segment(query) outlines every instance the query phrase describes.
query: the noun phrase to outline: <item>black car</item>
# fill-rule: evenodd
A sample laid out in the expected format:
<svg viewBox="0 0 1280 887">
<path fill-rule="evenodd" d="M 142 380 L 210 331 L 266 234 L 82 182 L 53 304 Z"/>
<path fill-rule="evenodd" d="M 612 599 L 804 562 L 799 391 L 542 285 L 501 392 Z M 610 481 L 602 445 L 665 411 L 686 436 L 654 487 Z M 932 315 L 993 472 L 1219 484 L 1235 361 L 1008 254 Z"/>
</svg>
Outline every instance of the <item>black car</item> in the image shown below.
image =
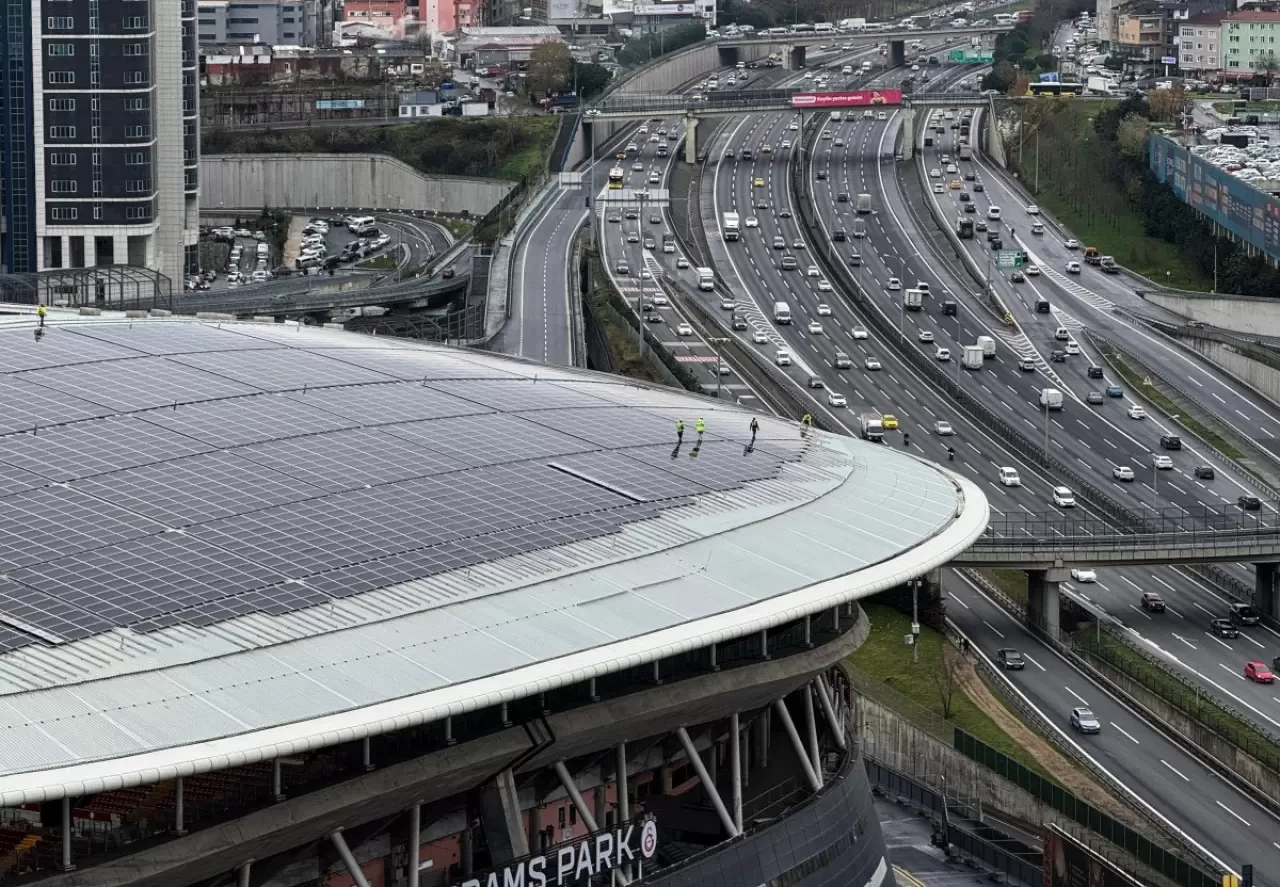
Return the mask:
<svg viewBox="0 0 1280 887">
<path fill-rule="evenodd" d="M 841 203 L 845 203 L 849 202 L 849 194 L 846 192 L 840 192 L 837 196 L 837 202 Z"/>
<path fill-rule="evenodd" d="M 979 232 L 984 232 L 988 231 L 988 227 L 985 221 L 981 220 L 977 220 L 975 223 L 975 230 Z"/>
<path fill-rule="evenodd" d="M 1181 450 L 1181 443 L 1180 439 L 1177 435 L 1165 434 L 1160 437 L 1160 445 L 1162 449 L 1171 450 Z"/>
<path fill-rule="evenodd" d="M 727 159 L 735 159 L 735 153 L 733 149 L 727 149 L 723 156 Z"/>
<path fill-rule="evenodd" d="M 827 172 L 822 170 L 821 170 L 816 173 L 816 180 L 823 181 L 827 180 Z"/>
<path fill-rule="evenodd" d="M 1246 511 L 1259 511 L 1261 507 L 1261 503 L 1258 497 L 1246 494 L 1239 497 L 1237 501 L 1240 508 Z"/>
<path fill-rule="evenodd" d="M 1206 465 L 1195 466 L 1194 473 L 1195 478 L 1200 479 L 1207 479 L 1211 480 L 1215 478 L 1215 473 L 1213 467 Z"/>
<path fill-rule="evenodd" d="M 998 251 L 1003 250 L 1003 242 L 1001 238 L 997 238 L 989 241 L 989 245 L 990 249 L 994 251 Z"/>
<path fill-rule="evenodd" d="M 855 252 L 850 255 L 849 260 L 850 265 L 856 267 L 860 267 L 862 263 L 861 257 L 859 253 Z"/>
<path fill-rule="evenodd" d="M 1025 661 L 1019 651 L 1011 648 L 1003 648 L 997 651 L 997 660 L 1002 667 L 1007 670 L 1021 670 L 1025 668 Z"/>
<path fill-rule="evenodd" d="M 961 192 L 958 198 L 960 202 L 964 203 L 968 203 L 971 199 L 971 195 L 966 192 Z"/>
<path fill-rule="evenodd" d="M 1046 314 L 1050 313 L 1050 302 L 1046 299 L 1041 298 L 1037 300 L 1035 309 L 1037 313 Z"/>
<path fill-rule="evenodd" d="M 942 314 L 945 316 L 955 316 L 957 313 L 957 305 L 955 301 L 949 300 L 945 300 L 943 303 L 943 307 Z"/>
<path fill-rule="evenodd" d="M 998 228 L 992 228 L 987 231 L 987 241 L 990 242 L 1000 237 L 1000 232 Z"/>
<path fill-rule="evenodd" d="M 971 171 L 966 171 L 963 176 L 964 180 L 967 181 L 972 182 L 976 180 L 976 174 Z"/>
<path fill-rule="evenodd" d="M 846 231 L 842 228 L 834 230 L 833 235 L 833 240 L 837 242 L 847 242 L 847 236 Z"/>
<path fill-rule="evenodd" d="M 1210 619 L 1209 629 L 1210 633 L 1219 637 L 1226 638 L 1238 638 L 1239 634 L 1238 629 L 1228 619 L 1220 618 Z"/>
<path fill-rule="evenodd" d="M 1259 624 L 1260 620 L 1260 613 L 1253 606 L 1243 603 L 1234 603 L 1230 605 L 1228 617 L 1232 623 L 1239 626 L 1254 626 Z"/>
<path fill-rule="evenodd" d="M 1088 379 L 1100 379 L 1104 377 L 1104 372 L 1102 368 L 1098 366 L 1089 366 L 1087 372 Z"/>
<path fill-rule="evenodd" d="M 972 187 L 974 192 L 984 192 L 985 189 L 983 183 L 979 182 L 975 182 Z"/>
<path fill-rule="evenodd" d="M 965 203 L 963 206 L 964 213 L 969 214 L 973 214 L 977 212 L 976 206 L 972 203 Z"/>
<path fill-rule="evenodd" d="M 1051 362 L 1056 363 L 1065 363 L 1065 353 L 1060 350 L 1054 350 L 1051 354 Z"/>
<path fill-rule="evenodd" d="M 742 159 L 747 161 L 753 160 L 753 152 L 749 149 L 744 149 L 742 152 Z"/>
</svg>

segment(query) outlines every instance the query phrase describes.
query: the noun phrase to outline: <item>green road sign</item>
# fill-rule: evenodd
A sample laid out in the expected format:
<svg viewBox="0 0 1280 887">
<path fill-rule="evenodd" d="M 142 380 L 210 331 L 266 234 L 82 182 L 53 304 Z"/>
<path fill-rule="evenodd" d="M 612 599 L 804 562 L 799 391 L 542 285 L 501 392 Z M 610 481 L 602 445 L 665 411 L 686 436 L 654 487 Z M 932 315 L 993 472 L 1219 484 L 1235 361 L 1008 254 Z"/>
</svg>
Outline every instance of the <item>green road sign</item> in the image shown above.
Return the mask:
<svg viewBox="0 0 1280 887">
<path fill-rule="evenodd" d="M 980 51 L 968 51 L 961 49 L 953 50 L 948 53 L 948 61 L 955 63 L 972 64 L 991 64 L 993 60 L 993 56 L 992 52 L 984 50 Z"/>
<path fill-rule="evenodd" d="M 996 268 L 1003 269 L 1018 268 L 1023 265 L 1023 253 L 1019 250 L 1001 250 L 996 252 L 995 259 Z"/>
</svg>

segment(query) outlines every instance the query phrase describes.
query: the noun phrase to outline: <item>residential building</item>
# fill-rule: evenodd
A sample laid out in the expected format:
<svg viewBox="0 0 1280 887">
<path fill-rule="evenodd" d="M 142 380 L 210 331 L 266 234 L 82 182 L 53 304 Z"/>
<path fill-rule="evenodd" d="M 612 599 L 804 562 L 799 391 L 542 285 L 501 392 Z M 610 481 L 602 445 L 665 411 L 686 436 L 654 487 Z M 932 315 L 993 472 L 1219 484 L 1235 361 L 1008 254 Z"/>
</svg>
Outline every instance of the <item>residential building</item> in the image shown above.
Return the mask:
<svg viewBox="0 0 1280 887">
<path fill-rule="evenodd" d="M 1167 18 L 1163 11 L 1158 11 L 1145 13 L 1121 11 L 1116 18 L 1116 39 L 1112 50 L 1128 60 L 1149 62 L 1156 61 L 1163 56 L 1166 43 L 1165 23 Z"/>
<path fill-rule="evenodd" d="M 1221 27 L 1222 57 L 1222 69 L 1225 76 L 1235 78 L 1248 78 L 1260 73 L 1267 73 L 1273 76 L 1280 71 L 1280 12 L 1255 10 L 1237 11 L 1223 18 Z"/>
<path fill-rule="evenodd" d="M 319 12 L 317 0 L 198 0 L 198 35 L 200 44 L 216 44 L 240 42 L 279 45 L 315 46 L 320 29 L 317 24 Z"/>
<path fill-rule="evenodd" d="M 199 197 L 199 104 L 196 0 L 141 0 L 70 3 L 65 0 L 0 0 L 5 16 L 5 39 L 0 42 L 0 96 L 4 97 L 0 131 L 0 208 L 4 216 L 0 239 L 0 263 L 7 272 L 18 273 L 127 264 L 163 273 L 179 290 L 185 269 L 194 266 L 197 252 Z"/>
<path fill-rule="evenodd" d="M 1096 26 L 1098 30 L 1098 39 L 1103 45 L 1108 47 L 1116 41 L 1116 0 L 1097 0 L 1096 4 L 1095 15 Z"/>
<path fill-rule="evenodd" d="M 1219 13 L 1202 15 L 1178 24 L 1177 38 L 1179 66 L 1183 73 L 1190 76 L 1216 75 L 1222 68 L 1222 21 L 1225 16 Z"/>
</svg>

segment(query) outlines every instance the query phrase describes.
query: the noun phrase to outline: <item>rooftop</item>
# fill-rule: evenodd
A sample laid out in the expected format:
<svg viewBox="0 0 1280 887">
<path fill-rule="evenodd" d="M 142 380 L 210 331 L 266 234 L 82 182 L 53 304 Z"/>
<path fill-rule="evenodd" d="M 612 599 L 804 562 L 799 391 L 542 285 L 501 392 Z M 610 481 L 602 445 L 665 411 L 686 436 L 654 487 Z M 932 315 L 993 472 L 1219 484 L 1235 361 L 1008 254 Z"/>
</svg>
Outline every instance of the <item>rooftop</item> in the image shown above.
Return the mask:
<svg viewBox="0 0 1280 887">
<path fill-rule="evenodd" d="M 949 561 L 983 531 L 988 507 L 975 487 L 933 464 L 847 438 L 821 434 L 802 440 L 793 423 L 764 417 L 755 447 L 748 446 L 746 411 L 601 374 L 539 366 L 492 355 L 292 325 L 156 320 L 66 319 L 38 331 L 29 319 L 0 319 L 0 698 L 0 807 L 271 756 L 459 714 L 486 699 L 513 698 L 748 633 L 887 588 Z M 683 446 L 675 445 L 675 419 L 687 422 Z M 692 424 L 701 415 L 709 431 L 699 444 Z"/>
</svg>

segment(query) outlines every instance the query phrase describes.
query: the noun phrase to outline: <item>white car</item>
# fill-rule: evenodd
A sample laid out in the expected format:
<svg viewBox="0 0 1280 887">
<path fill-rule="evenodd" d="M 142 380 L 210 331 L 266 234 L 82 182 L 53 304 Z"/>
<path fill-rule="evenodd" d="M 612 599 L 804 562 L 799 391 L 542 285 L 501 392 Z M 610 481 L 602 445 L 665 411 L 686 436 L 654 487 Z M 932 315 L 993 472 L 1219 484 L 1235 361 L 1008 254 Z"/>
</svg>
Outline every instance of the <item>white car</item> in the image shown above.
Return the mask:
<svg viewBox="0 0 1280 887">
<path fill-rule="evenodd" d="M 1030 215 L 1039 215 L 1040 211 L 1037 205 L 1031 204 L 1026 207 L 1025 212 Z"/>
<path fill-rule="evenodd" d="M 833 407 L 847 407 L 847 401 L 844 395 L 836 392 L 829 392 L 827 400 L 829 405 Z"/>
<path fill-rule="evenodd" d="M 1113 466 L 1112 474 L 1114 479 L 1122 481 L 1130 482 L 1135 479 L 1135 475 L 1133 469 L 1127 466 Z"/>
<path fill-rule="evenodd" d="M 1152 459 L 1153 464 L 1156 469 L 1169 470 L 1173 469 L 1173 463 L 1171 458 L 1165 455 L 1153 454 Z"/>
<path fill-rule="evenodd" d="M 934 433 L 940 436 L 953 436 L 955 433 L 953 428 L 947 420 L 937 420 L 934 425 Z"/>
<path fill-rule="evenodd" d="M 752 341 L 756 344 L 766 344 L 770 341 L 768 335 L 762 330 L 756 329 L 752 335 Z"/>
<path fill-rule="evenodd" d="M 937 168 L 932 168 L 929 172 L 929 178 L 941 178 L 942 174 L 941 170 Z"/>
<path fill-rule="evenodd" d="M 1076 250 L 1080 248 L 1079 242 L 1076 239 L 1072 238 L 1068 239 L 1064 242 L 1064 247 L 1069 250 Z"/>
<path fill-rule="evenodd" d="M 932 187 L 932 192 L 935 194 L 941 194 L 945 193 L 945 189 L 942 183 L 934 183 Z"/>
<path fill-rule="evenodd" d="M 895 277 L 890 277 L 886 285 L 886 289 L 890 291 L 897 291 L 901 290 L 901 281 Z"/>
<path fill-rule="evenodd" d="M 820 279 L 817 285 L 818 290 L 821 292 L 831 292 L 833 288 L 830 282 L 825 279 Z M 827 306 L 827 314 L 830 314 L 829 306 Z M 822 313 L 820 309 L 820 313 Z"/>
<path fill-rule="evenodd" d="M 821 275 L 820 269 L 815 264 L 807 267 L 806 276 L 812 278 L 819 278 Z"/>
<path fill-rule="evenodd" d="M 808 325 L 808 332 L 812 335 L 823 335 L 823 327 L 821 323 L 817 321 L 811 321 Z"/>
<path fill-rule="evenodd" d="M 885 111 L 881 111 L 877 113 L 877 120 L 882 121 L 887 120 L 887 115 Z"/>
<path fill-rule="evenodd" d="M 693 329 L 688 323 L 680 323 L 677 327 L 676 331 L 678 336 L 684 337 L 693 336 Z"/>
<path fill-rule="evenodd" d="M 933 332 L 926 330 L 922 330 L 918 335 L 918 340 L 922 343 L 932 343 L 936 340 Z"/>
<path fill-rule="evenodd" d="M 1024 266 L 1023 270 L 1026 275 L 1031 276 L 1039 276 L 1041 272 L 1038 266 L 1033 263 L 1031 263 Z"/>
<path fill-rule="evenodd" d="M 935 352 L 935 357 L 938 361 L 943 362 L 950 361 L 951 358 L 949 349 L 944 347 L 938 347 Z"/>
<path fill-rule="evenodd" d="M 1075 261 L 1068 261 L 1065 266 L 1065 271 L 1069 274 L 1075 274 L 1077 275 L 1081 273 L 1081 266 L 1079 262 Z"/>
<path fill-rule="evenodd" d="M 1011 467 L 1000 467 L 998 470 L 998 475 L 1001 485 L 1015 487 L 1021 487 L 1021 482 L 1020 477 L 1015 469 Z"/>
<path fill-rule="evenodd" d="M 677 258 L 676 264 L 678 269 L 688 269 L 690 266 L 689 260 L 682 256 Z"/>
<path fill-rule="evenodd" d="M 1081 583 L 1095 583 L 1097 580 L 1096 572 L 1089 569 L 1073 568 L 1071 571 L 1071 576 L 1074 581 Z"/>
<path fill-rule="evenodd" d="M 864 360 L 864 368 L 869 371 L 878 371 L 882 369 L 881 364 L 877 358 L 873 356 L 867 356 Z"/>
<path fill-rule="evenodd" d="M 797 122 L 793 121 L 788 126 L 788 131 L 798 131 L 799 127 Z"/>
<path fill-rule="evenodd" d="M 831 316 L 832 311 L 829 305 L 825 303 L 820 303 L 817 307 L 817 314 L 820 316 Z M 820 289 L 822 283 L 826 283 L 826 281 L 820 281 Z M 829 289 L 829 283 L 827 288 Z"/>
<path fill-rule="evenodd" d="M 758 219 L 755 217 L 747 217 L 744 223 L 746 228 L 758 228 L 759 226 Z"/>
<path fill-rule="evenodd" d="M 948 174 L 954 174 L 958 172 L 958 169 L 954 163 L 948 163 L 945 169 Z"/>
<path fill-rule="evenodd" d="M 792 358 L 788 350 L 778 350 L 775 354 L 775 363 L 779 366 L 790 366 L 792 362 Z"/>
<path fill-rule="evenodd" d="M 1146 415 L 1145 410 L 1142 406 L 1136 405 L 1132 405 L 1127 409 L 1127 414 L 1129 418 L 1138 420 L 1145 419 Z"/>
<path fill-rule="evenodd" d="M 869 339 L 869 333 L 867 329 L 860 325 L 852 327 L 852 337 L 856 340 L 865 339 Z"/>
<path fill-rule="evenodd" d="M 642 280 L 652 280 L 652 273 L 647 269 L 642 269 L 640 275 Z"/>
<path fill-rule="evenodd" d="M 661 307 L 669 307 L 669 301 L 665 295 L 658 293 L 651 296 L 651 301 L 654 306 Z"/>
<path fill-rule="evenodd" d="M 635 161 L 632 166 L 632 172 L 644 172 L 644 164 L 639 161 Z"/>
<path fill-rule="evenodd" d="M 1055 486 L 1052 492 L 1052 501 L 1056 506 L 1065 507 L 1075 507 L 1076 502 L 1073 494 L 1071 490 L 1064 486 Z"/>
<path fill-rule="evenodd" d="M 1065 353 L 1070 356 L 1080 355 L 1080 349 L 1078 343 L 1074 340 L 1069 340 L 1065 346 Z"/>
</svg>

